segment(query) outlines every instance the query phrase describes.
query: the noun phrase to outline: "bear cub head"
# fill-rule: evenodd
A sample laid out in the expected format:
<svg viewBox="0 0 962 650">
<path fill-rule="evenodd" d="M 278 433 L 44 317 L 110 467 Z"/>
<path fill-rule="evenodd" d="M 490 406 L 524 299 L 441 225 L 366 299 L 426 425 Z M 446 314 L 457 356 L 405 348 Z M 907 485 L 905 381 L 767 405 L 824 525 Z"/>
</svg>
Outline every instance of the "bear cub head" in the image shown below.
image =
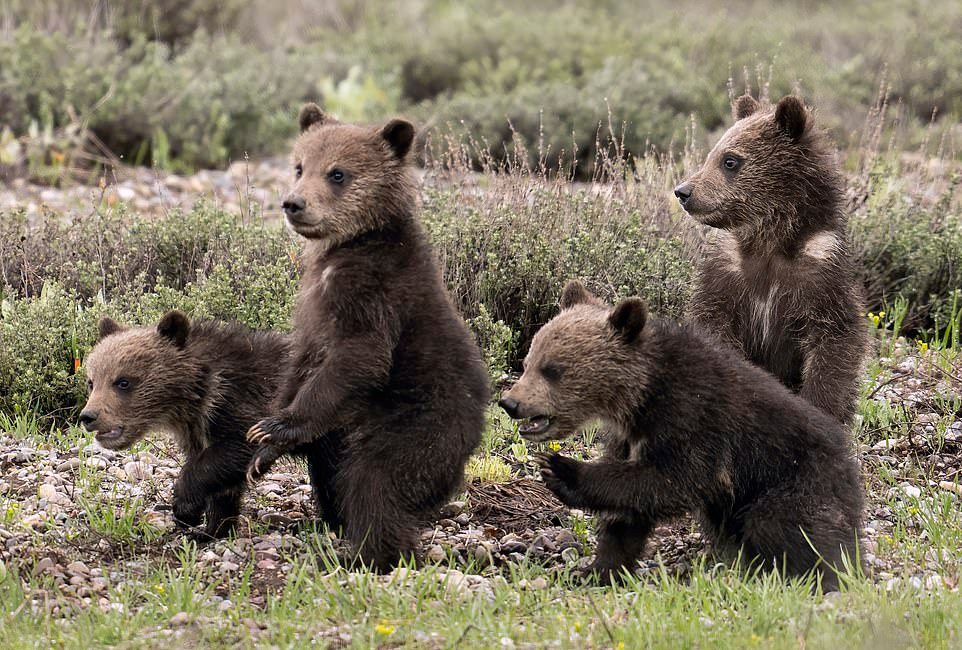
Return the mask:
<svg viewBox="0 0 962 650">
<path fill-rule="evenodd" d="M 197 389 L 203 370 L 185 350 L 190 327 L 187 317 L 179 311 L 170 311 L 162 318 L 156 327 L 127 328 L 106 317 L 99 322 L 99 339 L 84 362 L 89 396 L 79 418 L 85 429 L 95 432 L 95 439 L 104 447 L 110 449 L 126 449 L 152 430 L 167 430 L 181 424 L 186 412 L 197 408 L 204 395 Z"/>
<path fill-rule="evenodd" d="M 302 108 L 299 115 L 300 135 L 295 143 L 292 155 L 294 182 L 292 191 L 283 199 L 282 206 L 287 220 L 294 231 L 308 239 L 321 241 L 333 246 L 386 225 L 392 216 L 409 211 L 416 201 L 415 187 L 407 161 L 414 139 L 415 130 L 412 124 L 402 119 L 394 119 L 382 126 L 374 128 L 342 123 L 322 111 L 316 104 L 310 103 Z"/>
<path fill-rule="evenodd" d="M 673 191 L 683 207 L 691 216 L 710 227 L 731 230 L 747 225 L 758 228 L 775 226 L 766 221 L 793 214 L 795 206 L 811 202 L 809 177 L 819 169 L 822 152 L 807 109 L 798 97 L 786 96 L 773 107 L 764 106 L 749 95 L 743 95 L 734 103 L 733 112 L 736 122 L 722 137 L 708 155 L 702 167 Z"/>
<path fill-rule="evenodd" d="M 565 287 L 560 302 L 561 312 L 536 333 L 524 362 L 524 372 L 515 385 L 503 394 L 499 404 L 511 418 L 526 420 L 519 427 L 520 434 L 528 440 L 536 442 L 559 439 L 575 433 L 594 419 L 617 421 L 632 410 L 637 400 L 636 394 L 645 384 L 642 344 L 646 337 L 647 307 L 640 298 L 625 298 L 612 308 L 590 293 L 578 281 L 570 281 Z"/>
</svg>

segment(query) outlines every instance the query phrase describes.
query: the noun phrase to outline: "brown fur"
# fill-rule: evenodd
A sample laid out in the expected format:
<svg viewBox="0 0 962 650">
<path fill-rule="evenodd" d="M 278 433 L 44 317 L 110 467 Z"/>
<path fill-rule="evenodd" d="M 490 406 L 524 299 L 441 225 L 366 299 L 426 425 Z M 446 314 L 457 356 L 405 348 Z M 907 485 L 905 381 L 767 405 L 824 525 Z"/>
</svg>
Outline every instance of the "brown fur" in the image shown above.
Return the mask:
<svg viewBox="0 0 962 650">
<path fill-rule="evenodd" d="M 414 550 L 419 519 L 445 501 L 463 480 L 464 464 L 479 441 L 489 394 L 488 379 L 476 345 L 447 295 L 431 249 L 415 215 L 416 187 L 406 159 L 415 133 L 411 124 L 398 119 L 376 129 L 338 123 L 325 115 L 313 104 L 300 112 L 301 135 L 294 147 L 296 185 L 284 203 L 290 225 L 307 240 L 305 269 L 296 307 L 293 362 L 274 408 L 276 414 L 251 429 L 249 439 L 262 445 L 251 466 L 251 476 L 259 476 L 289 446 L 319 439 L 344 455 L 335 473 L 328 477 L 349 537 L 364 562 L 383 570 Z"/>
<path fill-rule="evenodd" d="M 502 396 L 501 405 L 512 417 L 527 419 L 518 429 L 528 440 L 541 441 L 564 438 L 598 418 L 611 432 L 603 458 L 589 464 L 555 454 L 541 456 L 544 481 L 567 506 L 595 510 L 602 516 L 594 570 L 604 579 L 636 562 L 652 529 L 660 522 L 689 512 L 699 515 L 708 534 L 723 548 L 742 549 L 751 561 L 778 567 L 793 577 L 817 568 L 824 588 L 835 588 L 844 553 L 854 560 L 863 506 L 858 469 L 840 423 L 786 389 L 770 375 L 726 347 L 717 346 L 693 328 L 650 319 L 643 301 L 629 297 L 611 309 L 578 284 L 570 283 L 563 295 L 562 312 L 535 335 L 520 380 Z"/>
<path fill-rule="evenodd" d="M 277 333 L 252 331 L 238 324 L 190 323 L 184 315 L 177 311 L 166 314 L 156 327 L 124 328 L 107 317 L 100 322 L 100 338 L 85 360 L 84 366 L 90 393 L 80 420 L 102 446 L 111 449 L 126 449 L 151 431 L 172 433 L 186 460 L 174 488 L 174 516 L 180 524 L 196 526 L 206 511 L 206 532 L 217 537 L 226 533 L 237 516 L 245 484 L 245 472 L 254 449 L 245 439 L 246 430 L 267 411 L 280 383 L 282 362 L 288 353 L 289 339 Z"/>
<path fill-rule="evenodd" d="M 863 319 L 862 290 L 857 281 L 848 251 L 845 215 L 842 210 L 843 180 L 834 158 L 834 150 L 798 97 L 786 96 L 774 108 L 762 106 L 750 96 L 738 98 L 733 109 L 737 121 L 713 148 L 701 169 L 674 191 L 685 209 L 697 220 L 718 230 L 698 264 L 697 279 L 691 305 L 691 318 L 742 351 L 749 359 L 776 375 L 784 384 L 841 421 L 848 422 L 854 413 L 862 364 L 867 347 L 867 330 Z M 737 162 L 734 170 L 724 167 L 730 158 Z"/>
</svg>

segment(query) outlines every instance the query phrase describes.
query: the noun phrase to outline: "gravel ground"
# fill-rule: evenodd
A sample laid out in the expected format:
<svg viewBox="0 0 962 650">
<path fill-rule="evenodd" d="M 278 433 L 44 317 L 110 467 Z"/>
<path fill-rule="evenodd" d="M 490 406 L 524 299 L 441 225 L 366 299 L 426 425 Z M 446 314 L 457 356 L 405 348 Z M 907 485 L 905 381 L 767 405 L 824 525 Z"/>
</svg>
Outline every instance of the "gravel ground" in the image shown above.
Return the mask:
<svg viewBox="0 0 962 650">
<path fill-rule="evenodd" d="M 62 188 L 31 184 L 22 178 L 13 179 L 8 185 L 0 184 L 0 210 L 23 209 L 30 216 L 38 216 L 50 211 L 59 214 L 86 213 L 103 204 L 114 206 L 122 202 L 139 214 L 164 214 L 175 208 L 188 209 L 199 201 L 213 202 L 229 212 L 255 216 L 281 217 L 280 198 L 289 191 L 292 175 L 286 156 L 254 161 L 237 161 L 224 170 L 202 170 L 190 176 L 183 176 L 143 167 L 120 167 L 108 174 L 102 187 L 72 184 Z"/>
<path fill-rule="evenodd" d="M 24 575 L 47 574 L 71 605 L 110 607 L 109 589 L 161 563 L 177 564 L 183 533 L 174 527 L 170 507 L 172 482 L 179 472 L 178 460 L 166 441 L 153 441 L 149 451 L 118 453 L 90 444 L 76 446 L 40 445 L 4 434 L 0 439 L 0 503 L 6 503 L 0 534 L 2 563 Z M 903 412 L 906 425 L 896 431 L 867 432 L 860 453 L 870 489 L 863 546 L 870 578 L 893 589 L 904 580 L 921 589 L 958 588 L 958 575 L 939 575 L 937 547 L 913 567 L 890 541 L 900 526 L 908 536 L 920 532 L 927 509 L 942 494 L 957 504 L 962 464 L 961 362 L 948 370 L 940 369 L 932 355 L 905 357 L 897 362 L 883 359 L 884 370 L 876 381 L 873 398 Z M 535 560 L 551 571 L 589 562 L 594 541 L 584 513 L 566 511 L 537 480 L 521 478 L 502 484 L 470 485 L 463 498 L 445 506 L 436 525 L 423 531 L 419 553 L 423 562 L 446 562 L 450 590 L 490 592 L 492 580 L 504 580 L 506 566 Z M 234 574 L 250 563 L 254 565 L 252 602 L 262 602 L 270 589 L 283 584 L 294 558 L 316 555 L 318 535 L 331 538 L 322 545 L 333 552 L 344 548 L 342 542 L 305 524 L 311 522 L 310 488 L 303 468 L 290 460 L 253 487 L 244 504 L 244 516 L 235 539 L 199 542 L 198 562 L 223 574 Z M 639 573 L 663 567 L 682 574 L 707 550 L 697 530 L 688 521 L 660 528 Z M 126 537 L 123 525 L 102 521 L 107 512 L 127 521 L 139 531 Z M 31 607 L 47 607 L 47 595 L 41 589 L 31 595 Z M 350 574 L 339 569 L 329 579 L 350 580 Z M 546 588 L 544 577 L 520 588 Z M 230 607 L 228 592 L 217 594 L 221 607 Z M 318 564 L 318 576 L 329 574 L 329 567 Z M 896 476 L 895 482 L 879 478 L 886 473 Z M 945 428 L 940 434 L 934 424 L 939 420 Z M 380 579 L 398 579 L 398 572 Z"/>
</svg>

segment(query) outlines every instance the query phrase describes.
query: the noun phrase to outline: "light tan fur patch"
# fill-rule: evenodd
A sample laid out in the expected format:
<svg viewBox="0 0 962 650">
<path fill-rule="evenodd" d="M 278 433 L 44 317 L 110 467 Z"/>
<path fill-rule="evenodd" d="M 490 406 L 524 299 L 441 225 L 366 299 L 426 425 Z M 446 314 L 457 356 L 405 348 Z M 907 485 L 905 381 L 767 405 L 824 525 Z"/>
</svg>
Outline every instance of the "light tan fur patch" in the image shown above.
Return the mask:
<svg viewBox="0 0 962 650">
<path fill-rule="evenodd" d="M 741 269 L 742 259 L 737 240 L 734 235 L 726 231 L 719 230 L 715 238 L 715 243 L 718 248 L 725 256 L 729 262 L 728 269 L 734 273 L 739 273 Z"/>
<path fill-rule="evenodd" d="M 831 231 L 822 231 L 810 237 L 803 247 L 803 254 L 814 259 L 822 261 L 826 260 L 833 256 L 837 251 L 839 246 L 839 239 L 836 233 Z"/>
</svg>

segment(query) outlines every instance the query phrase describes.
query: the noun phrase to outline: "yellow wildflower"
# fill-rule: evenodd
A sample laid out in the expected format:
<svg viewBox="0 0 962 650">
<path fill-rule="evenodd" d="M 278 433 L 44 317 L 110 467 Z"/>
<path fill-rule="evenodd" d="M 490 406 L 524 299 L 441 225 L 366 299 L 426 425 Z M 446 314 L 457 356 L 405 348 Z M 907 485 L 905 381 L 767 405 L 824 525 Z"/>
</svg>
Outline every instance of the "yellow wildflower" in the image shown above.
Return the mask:
<svg viewBox="0 0 962 650">
<path fill-rule="evenodd" d="M 384 636 L 389 636 L 393 634 L 396 630 L 395 626 L 384 623 L 378 623 L 375 628 L 375 632 L 379 635 Z"/>
</svg>

